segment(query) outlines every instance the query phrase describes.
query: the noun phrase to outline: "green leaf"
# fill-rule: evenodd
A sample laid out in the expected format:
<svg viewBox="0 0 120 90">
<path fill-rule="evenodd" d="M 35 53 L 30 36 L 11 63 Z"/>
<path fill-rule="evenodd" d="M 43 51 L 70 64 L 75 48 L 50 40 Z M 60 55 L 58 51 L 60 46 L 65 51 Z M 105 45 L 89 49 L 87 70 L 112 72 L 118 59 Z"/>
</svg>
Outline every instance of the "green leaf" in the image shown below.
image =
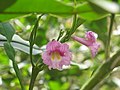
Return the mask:
<svg viewBox="0 0 120 90">
<path fill-rule="evenodd" d="M 100 19 L 107 16 L 110 13 L 108 12 L 113 13 L 118 13 L 119 11 L 118 6 L 119 8 L 118 4 L 111 2 L 110 2 L 103 0 L 92 0 L 88 1 L 88 2 L 87 4 L 85 0 L 84 3 L 80 3 L 79 5 L 79 2 L 77 7 L 76 7 L 69 5 L 66 4 L 56 0 L 18 0 L 13 2 L 7 6 L 7 3 L 6 6 L 7 7 L 1 6 L 2 10 L 0 10 L 1 14 L 0 16 L 0 20 L 2 21 L 18 17 L 24 15 L 32 13 L 36 13 L 40 14 L 42 13 L 53 14 L 63 16 L 69 16 L 76 13 L 80 15 L 79 16 L 83 19 L 88 20 L 93 20 Z M 4 3 L 7 2 L 2 0 L 2 3 Z M 112 5 L 112 7 L 109 6 Z M 103 4 L 105 3 L 106 5 Z M 0 2 L 1 4 L 1 0 Z M 21 6 L 22 4 L 22 8 Z"/>
<path fill-rule="evenodd" d="M 57 90 L 55 89 L 60 90 L 60 86 L 61 87 L 59 82 L 54 81 L 50 81 L 49 84 L 51 90 Z"/>
<path fill-rule="evenodd" d="M 10 6 L 15 3 L 16 0 L 0 0 L 0 11 L 2 11 Z"/>
<path fill-rule="evenodd" d="M 94 21 L 92 22 L 86 22 L 85 25 L 88 29 L 97 33 L 98 34 L 98 38 L 102 41 L 103 41 L 104 45 L 106 44 L 107 38 L 107 18 L 102 18 L 104 19 Z"/>
<path fill-rule="evenodd" d="M 12 19 L 22 16 L 24 15 L 22 14 L 0 14 L 0 21 L 3 22 L 1 21 L 6 21 Z"/>
<path fill-rule="evenodd" d="M 86 20 L 90 20 L 88 21 L 100 19 L 107 16 L 109 14 L 105 11 L 96 11 L 91 7 L 89 3 L 84 3 L 79 5 L 78 5 L 76 9 L 80 17 Z"/>
<path fill-rule="evenodd" d="M 70 13 L 73 9 L 73 7 L 71 6 L 66 5 L 55 0 L 17 0 L 15 4 L 14 4 L 10 7 L 5 10 L 4 12 L 9 13 L 9 12 L 14 13 L 23 13 L 27 14 L 31 12 L 46 13 Z M 21 6 L 22 4 L 22 8 Z"/>
<path fill-rule="evenodd" d="M 47 13 L 58 14 L 56 15 L 63 14 L 61 15 L 65 14 L 69 15 L 73 13 L 72 12 L 74 8 L 72 6 L 64 4 L 64 3 L 59 2 L 55 0 L 17 0 L 14 4 L 7 8 L 3 11 L 3 10 L 1 11 L 0 9 L 1 14 L 0 16 L 0 20 L 2 21 L 17 17 L 21 15 L 21 16 L 26 14 L 35 13 Z M 4 4 L 6 1 L 4 0 Z M 0 2 L 1 4 L 1 0 Z M 22 8 L 21 6 L 22 4 Z M 1 8 L 3 8 L 2 6 Z M 8 18 L 5 18 L 6 17 Z"/>
<path fill-rule="evenodd" d="M 1 8 L 5 8 L 3 9 L 1 10 L 0 8 L 0 11 L 2 15 L 0 15 L 0 20 L 5 20 L 1 18 L 5 18 L 2 16 L 4 15 L 10 14 L 8 15 L 12 14 L 15 14 L 13 15 L 15 16 L 11 15 L 11 18 L 16 17 L 18 13 L 18 17 L 20 13 L 21 14 L 25 15 L 23 14 L 36 13 L 46 13 L 61 14 L 69 14 L 67 15 L 71 14 L 74 8 L 72 6 L 64 4 L 64 3 L 59 2 L 55 0 L 17 0 L 15 3 L 10 6 L 11 5 L 7 5 L 11 7 L 6 8 L 3 7 L 5 6 L 1 6 Z M 5 3 L 6 1 L 4 0 L 4 2 L 2 0 L 2 3 Z M 1 0 L 0 2 L 1 4 Z M 22 4 L 22 8 L 21 6 Z"/>
<path fill-rule="evenodd" d="M 29 46 L 29 41 L 27 41 L 23 39 L 19 36 L 15 34 L 14 35 L 11 42 L 12 47 L 14 47 L 14 48 L 22 51 L 28 54 L 29 54 L 29 53 L 30 49 L 29 51 L 30 44 Z M 32 54 L 35 55 L 42 53 L 42 51 L 37 45 L 33 45 L 33 50 Z M 3 44 L 7 42 L 7 39 L 2 35 L 0 35 L 0 47 L 5 45 Z"/>
<path fill-rule="evenodd" d="M 0 23 L 0 34 L 1 34 L 6 37 L 9 42 L 11 41 L 13 36 L 15 32 L 14 28 L 9 24 L 11 23 L 5 22 L 4 23 Z"/>
<path fill-rule="evenodd" d="M 6 53 L 9 58 L 10 59 L 14 61 L 15 57 L 15 51 L 13 47 L 12 47 L 10 43 L 4 43 L 4 48 L 6 52 Z"/>
<path fill-rule="evenodd" d="M 103 10 L 104 10 L 111 13 L 120 13 L 120 7 L 117 3 L 105 0 L 89 0 L 90 5 L 94 8 L 92 9 L 96 9 L 96 11 Z"/>
<path fill-rule="evenodd" d="M 70 86 L 70 83 L 69 82 L 65 82 L 61 87 L 60 90 L 68 90 Z"/>
<path fill-rule="evenodd" d="M 3 51 L 3 49 L 0 49 L 0 67 L 3 65 L 9 65 L 8 58 Z"/>
<path fill-rule="evenodd" d="M 101 81 L 108 75 L 109 75 L 112 70 L 116 67 L 120 66 L 120 51 L 119 51 L 109 59 L 105 61 L 105 62 L 101 64 L 92 76 L 81 88 L 80 90 L 92 90 L 99 82 L 100 84 L 100 80 Z"/>
</svg>

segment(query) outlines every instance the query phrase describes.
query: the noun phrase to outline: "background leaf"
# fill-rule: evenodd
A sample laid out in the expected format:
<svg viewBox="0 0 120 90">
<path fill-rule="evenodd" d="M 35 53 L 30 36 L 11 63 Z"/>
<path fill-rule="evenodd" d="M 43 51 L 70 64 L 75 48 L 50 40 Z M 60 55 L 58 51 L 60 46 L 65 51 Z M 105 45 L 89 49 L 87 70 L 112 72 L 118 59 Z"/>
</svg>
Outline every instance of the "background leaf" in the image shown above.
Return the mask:
<svg viewBox="0 0 120 90">
<path fill-rule="evenodd" d="M 93 9 L 89 3 L 85 3 L 81 4 L 77 6 L 77 11 L 80 13 L 78 13 L 80 17 L 86 20 L 90 20 L 89 21 L 93 20 L 100 19 L 107 16 L 109 14 L 105 11 L 97 11 L 99 10 L 96 11 Z"/>
<path fill-rule="evenodd" d="M 11 1 L 7 0 L 0 0 L 0 11 L 3 11 L 4 10 L 16 2 L 16 0 L 9 0 Z"/>
<path fill-rule="evenodd" d="M 15 52 L 13 47 L 8 43 L 4 43 L 4 48 L 6 52 L 6 53 L 9 58 L 10 59 L 14 61 L 15 57 Z"/>
<path fill-rule="evenodd" d="M 19 36 L 15 34 L 12 39 L 11 44 L 13 47 L 26 53 L 29 54 L 29 48 L 30 44 L 29 46 L 29 41 L 24 40 Z M 41 50 L 39 50 L 41 49 L 37 46 L 35 44 L 33 47 L 33 55 L 39 54 L 43 51 Z M 0 36 L 0 46 L 4 46 L 4 43 L 8 42 L 7 41 L 5 37 L 1 35 Z"/>
<path fill-rule="evenodd" d="M 10 43 L 11 39 L 12 41 L 12 36 L 13 36 L 15 32 L 14 28 L 9 24 L 11 23 L 6 22 L 4 23 L 0 23 L 0 34 L 4 35 Z"/>
<path fill-rule="evenodd" d="M 4 9 L 4 12 L 3 10 L 1 11 L 0 20 L 2 21 L 17 17 L 32 13 L 37 13 L 42 14 L 40 13 L 51 14 L 49 13 L 62 16 L 69 16 L 76 13 L 79 14 L 80 17 L 84 19 L 90 20 L 94 20 L 99 19 L 106 16 L 107 13 L 108 15 L 108 12 L 107 11 L 103 9 L 101 11 L 101 6 L 100 8 L 98 4 L 93 4 L 93 3 L 91 4 L 92 0 L 91 2 L 90 0 L 88 4 L 87 1 L 81 1 L 85 3 L 77 3 L 77 8 L 73 6 L 75 5 L 70 5 L 66 4 L 69 2 L 65 3 L 61 2 L 63 1 L 51 0 L 36 0 L 32 1 L 28 0 L 17 0 L 16 2 L 9 7 Z M 97 10 L 93 10 L 95 9 L 92 7 L 96 5 L 98 7 Z M 117 6 L 119 5 L 114 5 Z M 22 4 L 22 8 L 21 6 Z"/>
<path fill-rule="evenodd" d="M 102 41 L 103 41 L 104 45 L 106 44 L 107 38 L 107 18 L 102 18 L 104 19 L 93 21 L 94 22 L 89 22 L 89 21 L 85 23 L 85 25 L 88 29 L 93 31 L 97 33 L 98 34 L 98 38 Z"/>
<path fill-rule="evenodd" d="M 98 0 L 100 1 L 96 0 L 89 0 L 90 5 L 92 6 L 94 10 L 101 11 L 105 10 L 106 11 L 112 13 L 119 13 L 120 11 L 120 6 L 116 3 L 111 1 L 105 0 Z"/>
</svg>

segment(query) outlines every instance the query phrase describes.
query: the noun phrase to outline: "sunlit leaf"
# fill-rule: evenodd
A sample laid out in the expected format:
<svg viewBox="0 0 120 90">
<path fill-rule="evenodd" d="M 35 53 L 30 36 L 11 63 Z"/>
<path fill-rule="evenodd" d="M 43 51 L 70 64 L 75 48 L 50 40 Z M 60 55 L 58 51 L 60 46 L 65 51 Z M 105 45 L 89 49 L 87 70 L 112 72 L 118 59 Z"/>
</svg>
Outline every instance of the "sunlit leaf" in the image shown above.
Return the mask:
<svg viewBox="0 0 120 90">
<path fill-rule="evenodd" d="M 90 5 L 94 8 L 92 9 L 96 9 L 97 11 L 101 9 L 104 10 L 105 10 L 111 13 L 120 13 L 120 7 L 117 3 L 108 1 L 109 0 L 89 0 Z"/>
<path fill-rule="evenodd" d="M 3 49 L 0 49 L 0 68 L 2 64 L 3 65 L 9 65 L 8 58 L 4 52 L 3 53 Z"/>
<path fill-rule="evenodd" d="M 26 53 L 29 54 L 29 42 L 25 40 L 22 39 L 22 38 L 15 34 L 12 39 L 11 44 L 13 47 Z M 39 50 L 41 49 L 37 46 L 35 44 L 33 47 L 33 55 L 39 54 L 43 51 L 41 50 Z M 4 43 L 8 42 L 7 41 L 5 37 L 1 35 L 0 36 L 0 46 L 4 46 Z"/>
<path fill-rule="evenodd" d="M 0 21 L 7 21 L 11 19 L 14 19 L 21 16 L 25 16 L 22 14 L 0 14 Z"/>
<path fill-rule="evenodd" d="M 53 14 L 63 16 L 69 16 L 76 13 L 80 15 L 81 18 L 89 20 L 95 20 L 106 16 L 107 13 L 108 15 L 107 11 L 99 7 L 99 10 L 93 10 L 95 9 L 91 6 L 94 6 L 94 4 L 91 5 L 91 0 L 89 4 L 88 3 L 84 3 L 80 4 L 82 3 L 78 4 L 80 3 L 76 4 L 78 5 L 76 9 L 74 6 L 68 5 L 65 3 L 59 2 L 61 1 L 51 0 L 32 0 L 34 1 L 26 0 L 17 0 L 17 1 L 8 8 L 7 8 L 3 11 L 1 11 L 0 20 L 2 21 L 10 19 L 21 16 L 27 14 L 33 13 L 37 13 L 42 14 L 40 13 Z M 84 2 L 86 2 L 85 0 Z M 22 4 L 22 8 L 21 6 Z"/>
<path fill-rule="evenodd" d="M 51 90 L 55 90 L 58 89 L 59 90 L 60 86 L 61 87 L 59 82 L 55 81 L 51 81 L 50 80 L 49 85 L 51 89 Z"/>
</svg>

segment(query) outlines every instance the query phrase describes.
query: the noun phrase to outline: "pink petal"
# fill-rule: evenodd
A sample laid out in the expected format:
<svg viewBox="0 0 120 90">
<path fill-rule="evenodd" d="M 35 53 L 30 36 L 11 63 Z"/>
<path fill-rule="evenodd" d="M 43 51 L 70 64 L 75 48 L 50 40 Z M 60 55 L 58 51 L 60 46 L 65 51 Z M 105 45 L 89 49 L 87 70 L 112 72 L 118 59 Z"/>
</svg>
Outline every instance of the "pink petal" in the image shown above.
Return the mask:
<svg viewBox="0 0 120 90">
<path fill-rule="evenodd" d="M 98 51 L 98 49 L 100 46 L 100 44 L 98 43 L 93 43 L 93 45 L 91 46 L 89 46 L 92 56 L 93 57 L 95 57 Z"/>
<path fill-rule="evenodd" d="M 65 52 L 68 52 L 69 50 L 69 46 L 66 44 L 61 44 L 59 50 L 60 54 L 63 56 Z"/>
<path fill-rule="evenodd" d="M 49 42 L 46 47 L 46 50 L 52 52 L 56 50 L 56 49 L 60 47 L 60 42 L 59 42 L 55 40 L 54 40 L 50 42 Z"/>
<path fill-rule="evenodd" d="M 62 65 L 61 67 L 60 62 L 57 62 L 53 61 L 51 67 L 51 68 L 60 70 L 61 68 L 62 70 Z"/>
<path fill-rule="evenodd" d="M 72 58 L 72 53 L 71 52 L 67 52 L 66 51 L 65 56 L 63 56 L 61 61 L 60 64 L 61 65 L 70 65 L 70 62 Z"/>
<path fill-rule="evenodd" d="M 47 45 L 46 50 L 42 55 L 43 63 L 47 65 L 48 65 L 48 66 L 51 71 L 51 68 L 55 69 L 62 70 L 62 66 L 65 65 L 70 65 L 70 63 L 72 56 L 71 52 L 69 50 L 69 46 L 67 44 L 58 42 L 59 41 L 52 40 L 54 41 L 49 42 Z M 60 59 L 59 60 L 57 59 L 59 55 Z M 51 60 L 53 55 L 54 59 L 52 60 Z"/>
<path fill-rule="evenodd" d="M 43 63 L 49 65 L 51 65 L 51 58 L 48 52 L 47 51 L 42 54 Z"/>
<path fill-rule="evenodd" d="M 88 31 L 85 36 L 85 37 L 88 41 L 92 42 L 92 43 L 96 41 L 95 33 L 91 31 Z"/>
<path fill-rule="evenodd" d="M 73 39 L 86 46 L 90 45 L 89 44 L 88 41 L 83 38 L 81 38 L 76 36 L 72 36 Z"/>
<path fill-rule="evenodd" d="M 72 36 L 73 39 L 88 47 L 89 47 L 93 58 L 94 56 L 95 58 L 96 53 L 97 55 L 98 49 L 100 46 L 100 45 L 101 44 L 97 43 L 95 35 L 97 33 L 91 32 L 93 31 L 88 31 L 85 36 L 85 38 L 80 38 L 76 36 Z"/>
</svg>

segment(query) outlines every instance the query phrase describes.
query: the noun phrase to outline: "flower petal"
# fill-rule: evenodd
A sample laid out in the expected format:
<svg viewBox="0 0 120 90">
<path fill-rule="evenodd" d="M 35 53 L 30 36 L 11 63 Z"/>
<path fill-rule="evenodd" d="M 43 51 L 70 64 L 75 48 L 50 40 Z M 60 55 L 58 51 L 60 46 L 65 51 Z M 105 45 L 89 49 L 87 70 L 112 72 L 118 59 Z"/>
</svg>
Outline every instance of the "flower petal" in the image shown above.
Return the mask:
<svg viewBox="0 0 120 90">
<path fill-rule="evenodd" d="M 62 70 L 62 65 L 61 67 L 60 62 L 57 62 L 53 61 L 51 67 L 51 68 L 60 70 L 61 68 Z"/>
<path fill-rule="evenodd" d="M 70 62 L 72 58 L 72 53 L 71 52 L 67 52 L 66 51 L 65 56 L 63 56 L 61 61 L 60 64 L 61 65 L 70 65 Z"/>
<path fill-rule="evenodd" d="M 48 67 L 51 71 L 51 68 L 55 69 L 62 70 L 62 66 L 65 65 L 70 65 L 70 63 L 72 56 L 71 52 L 69 50 L 69 46 L 67 44 L 58 42 L 59 41 L 52 40 L 54 41 L 49 42 L 47 45 L 46 50 L 42 55 L 42 57 L 44 64 L 48 65 Z"/>
<path fill-rule="evenodd" d="M 86 46 L 90 45 L 89 44 L 89 42 L 83 38 L 78 37 L 76 36 L 72 36 L 73 39 Z"/>
<path fill-rule="evenodd" d="M 96 53 L 97 55 L 98 49 L 100 46 L 100 44 L 98 42 L 97 44 L 96 37 L 97 34 L 91 31 L 88 31 L 85 36 L 85 38 L 80 38 L 76 36 L 72 36 L 73 39 L 79 42 L 88 47 L 89 47 L 90 51 L 91 51 L 92 57 L 95 57 Z"/>
<path fill-rule="evenodd" d="M 93 57 L 95 57 L 98 51 L 98 49 L 100 46 L 100 44 L 96 42 L 95 44 L 94 42 L 92 46 L 89 46 L 92 56 Z"/>
<path fill-rule="evenodd" d="M 59 50 L 60 54 L 63 56 L 65 52 L 69 51 L 69 46 L 66 44 L 61 44 Z"/>
<path fill-rule="evenodd" d="M 52 64 L 50 56 L 48 52 L 47 51 L 43 53 L 42 56 L 43 62 L 44 64 L 51 65 Z"/>
<path fill-rule="evenodd" d="M 93 43 L 96 41 L 95 33 L 91 31 L 88 31 L 85 36 L 85 38 L 89 41 Z"/>
<path fill-rule="evenodd" d="M 56 49 L 60 47 L 60 42 L 59 42 L 55 40 L 54 40 L 50 42 L 49 42 L 46 47 L 46 50 L 52 52 L 56 50 Z"/>
</svg>

